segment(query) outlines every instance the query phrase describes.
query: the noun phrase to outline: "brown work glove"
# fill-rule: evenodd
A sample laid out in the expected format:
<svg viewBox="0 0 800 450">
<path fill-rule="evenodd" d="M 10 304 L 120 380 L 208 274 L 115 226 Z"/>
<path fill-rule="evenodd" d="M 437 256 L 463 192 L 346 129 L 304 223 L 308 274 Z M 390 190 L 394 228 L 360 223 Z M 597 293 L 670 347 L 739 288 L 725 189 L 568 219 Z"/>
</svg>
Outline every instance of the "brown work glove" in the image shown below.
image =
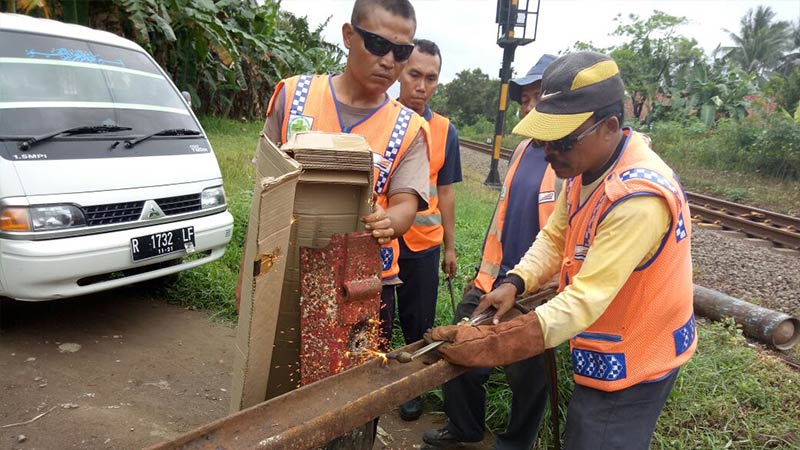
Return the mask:
<svg viewBox="0 0 800 450">
<path fill-rule="evenodd" d="M 516 317 L 509 321 L 494 325 L 469 326 L 461 325 L 451 325 L 434 328 L 430 335 L 431 339 L 448 342 L 437 348 L 438 352 L 451 363 L 469 367 L 490 367 L 507 365 L 540 354 L 544 351 L 543 332 L 537 315 L 533 312 Z"/>
</svg>

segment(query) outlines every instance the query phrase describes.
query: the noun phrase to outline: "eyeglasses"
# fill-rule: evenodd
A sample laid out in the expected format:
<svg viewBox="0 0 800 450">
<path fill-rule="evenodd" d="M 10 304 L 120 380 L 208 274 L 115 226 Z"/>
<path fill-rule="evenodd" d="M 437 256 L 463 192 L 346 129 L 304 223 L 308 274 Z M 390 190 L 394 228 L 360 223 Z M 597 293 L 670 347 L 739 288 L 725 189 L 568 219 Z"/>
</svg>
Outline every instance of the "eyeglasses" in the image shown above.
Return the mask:
<svg viewBox="0 0 800 450">
<path fill-rule="evenodd" d="M 371 53 L 376 56 L 383 57 L 391 51 L 393 52 L 395 60 L 401 62 L 408 60 L 412 53 L 414 48 L 414 44 L 396 44 L 381 36 L 365 30 L 357 26 L 353 25 L 353 27 L 363 39 L 365 48 Z"/>
<path fill-rule="evenodd" d="M 564 153 L 572 150 L 578 143 L 578 142 L 598 129 L 601 124 L 605 122 L 608 118 L 604 118 L 594 124 L 589 128 L 585 130 L 577 136 L 568 136 L 558 140 L 552 141 L 546 141 L 532 140 L 532 144 L 537 147 L 543 147 L 547 146 L 559 152 Z"/>
</svg>

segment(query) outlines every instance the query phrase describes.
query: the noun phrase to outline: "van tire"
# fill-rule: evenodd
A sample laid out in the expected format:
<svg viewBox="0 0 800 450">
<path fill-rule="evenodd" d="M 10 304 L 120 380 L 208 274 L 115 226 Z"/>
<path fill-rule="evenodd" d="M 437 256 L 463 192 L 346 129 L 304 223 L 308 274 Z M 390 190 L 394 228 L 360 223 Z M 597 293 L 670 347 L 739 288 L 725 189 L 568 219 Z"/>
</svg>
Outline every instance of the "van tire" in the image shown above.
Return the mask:
<svg viewBox="0 0 800 450">
<path fill-rule="evenodd" d="M 9 298 L 0 296 L 0 334 L 9 329 L 12 325 L 15 301 Z"/>
</svg>

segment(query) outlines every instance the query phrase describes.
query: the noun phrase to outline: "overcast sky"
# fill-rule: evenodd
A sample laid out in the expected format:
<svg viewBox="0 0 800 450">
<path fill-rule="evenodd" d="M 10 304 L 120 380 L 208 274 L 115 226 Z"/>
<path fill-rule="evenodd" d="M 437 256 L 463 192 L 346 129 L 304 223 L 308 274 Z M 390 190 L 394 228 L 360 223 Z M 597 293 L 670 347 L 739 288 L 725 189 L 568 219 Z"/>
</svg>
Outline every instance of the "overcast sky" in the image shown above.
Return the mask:
<svg viewBox="0 0 800 450">
<path fill-rule="evenodd" d="M 568 48 L 577 41 L 592 42 L 601 48 L 617 43 L 609 34 L 616 28 L 615 15 L 632 13 L 647 18 L 656 9 L 671 15 L 688 17 L 689 24 L 679 29 L 680 34 L 693 38 L 709 53 L 719 44 L 731 45 L 725 28 L 738 33 L 741 19 L 749 9 L 762 5 L 770 6 L 777 14 L 777 19 L 796 22 L 800 19 L 800 0 L 541 0 L 536 41 L 517 49 L 514 65 L 517 75 L 524 74 L 544 52 L 555 54 Z M 502 49 L 496 45 L 497 27 L 495 21 L 496 0 L 412 0 L 416 12 L 418 24 L 416 37 L 434 40 L 440 46 L 443 56 L 441 82 L 449 82 L 461 70 L 479 68 L 496 79 L 502 62 Z M 332 16 L 324 34 L 325 40 L 341 45 L 341 25 L 349 20 L 354 0 L 282 0 L 281 7 L 299 16 L 306 16 L 313 28 Z M 535 8 L 536 0 L 529 0 L 531 10 Z M 532 22 L 535 17 L 529 18 L 529 35 Z M 520 5 L 525 5 L 527 0 L 519 0 Z"/>
</svg>

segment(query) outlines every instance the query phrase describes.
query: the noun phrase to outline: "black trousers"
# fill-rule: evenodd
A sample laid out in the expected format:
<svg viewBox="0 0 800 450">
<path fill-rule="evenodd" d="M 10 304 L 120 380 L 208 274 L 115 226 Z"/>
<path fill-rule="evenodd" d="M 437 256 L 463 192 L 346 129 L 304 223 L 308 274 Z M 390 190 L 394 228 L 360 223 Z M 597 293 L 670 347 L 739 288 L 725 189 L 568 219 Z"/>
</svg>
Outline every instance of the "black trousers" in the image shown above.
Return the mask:
<svg viewBox="0 0 800 450">
<path fill-rule="evenodd" d="M 418 258 L 399 258 L 399 277 L 403 284 L 398 286 L 385 286 L 382 293 L 382 301 L 380 318 L 381 322 L 381 337 L 388 342 L 391 336 L 395 313 L 395 289 L 397 296 L 397 309 L 404 338 L 407 344 L 421 339 L 426 330 L 433 327 L 438 293 L 439 274 L 440 246 Z"/>
<path fill-rule="evenodd" d="M 649 448 L 655 425 L 680 370 L 676 369 L 664 379 L 654 382 L 640 383 L 629 388 L 614 392 L 607 392 L 576 385 L 568 407 L 567 422 L 564 439 L 564 450 L 645 450 Z"/>
<path fill-rule="evenodd" d="M 548 398 L 549 377 L 544 356 L 540 355 L 503 367 L 512 395 L 511 412 L 507 428 L 504 432 L 497 435 L 495 450 L 529 450 L 536 440 Z M 445 412 L 449 420 L 446 426 L 448 430 L 465 440 L 478 440 L 483 437 L 485 429 L 486 393 L 483 385 L 487 381 L 492 369 L 473 369 L 443 385 L 444 404 Z M 470 316 L 480 301 L 483 292 L 477 289 L 472 289 L 461 299 L 454 322 Z"/>
</svg>

